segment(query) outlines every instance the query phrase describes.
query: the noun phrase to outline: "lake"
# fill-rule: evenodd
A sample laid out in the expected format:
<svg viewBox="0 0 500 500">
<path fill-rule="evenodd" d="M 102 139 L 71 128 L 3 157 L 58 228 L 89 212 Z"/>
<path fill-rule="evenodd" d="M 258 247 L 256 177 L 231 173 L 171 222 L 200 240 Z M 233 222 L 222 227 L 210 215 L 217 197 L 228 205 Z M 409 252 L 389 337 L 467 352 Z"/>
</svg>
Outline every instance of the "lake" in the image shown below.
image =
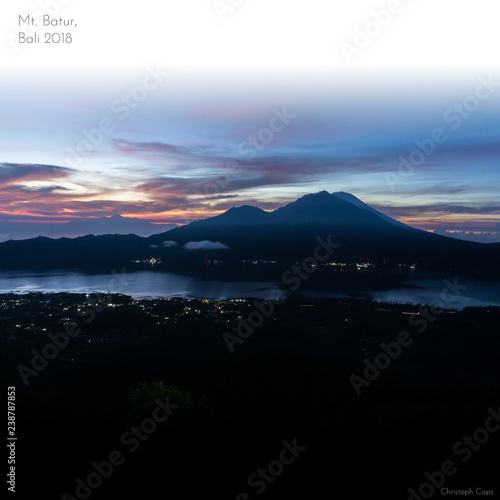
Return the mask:
<svg viewBox="0 0 500 500">
<path fill-rule="evenodd" d="M 175 296 L 193 298 L 221 299 L 251 297 L 262 299 L 276 297 L 272 294 L 279 288 L 279 283 L 265 282 L 233 282 L 207 281 L 180 274 L 146 270 L 122 274 L 86 274 L 78 272 L 60 271 L 36 272 L 0 272 L 0 293 L 26 293 L 33 292 L 56 293 L 62 292 L 75 293 L 119 293 L 137 297 L 164 297 Z M 458 287 L 454 286 L 453 280 L 433 279 L 416 279 L 410 279 L 397 289 L 385 291 L 358 291 L 355 296 L 368 297 L 375 301 L 433 305 L 446 308 L 461 309 L 468 306 L 500 306 L 500 283 L 475 280 L 459 280 Z M 342 294 L 307 291 L 305 295 L 314 296 L 348 297 Z"/>
<path fill-rule="evenodd" d="M 277 288 L 277 284 L 266 282 L 231 282 L 205 281 L 174 273 L 170 273 L 150 271 L 141 271 L 119 274 L 86 274 L 78 272 L 58 271 L 46 272 L 0 272 L 0 293 L 26 293 L 33 292 L 56 293 L 62 292 L 75 293 L 119 293 L 136 297 L 160 297 L 179 296 L 189 298 L 203 298 L 218 299 L 247 297 L 266 298 L 271 297 L 271 292 Z"/>
</svg>

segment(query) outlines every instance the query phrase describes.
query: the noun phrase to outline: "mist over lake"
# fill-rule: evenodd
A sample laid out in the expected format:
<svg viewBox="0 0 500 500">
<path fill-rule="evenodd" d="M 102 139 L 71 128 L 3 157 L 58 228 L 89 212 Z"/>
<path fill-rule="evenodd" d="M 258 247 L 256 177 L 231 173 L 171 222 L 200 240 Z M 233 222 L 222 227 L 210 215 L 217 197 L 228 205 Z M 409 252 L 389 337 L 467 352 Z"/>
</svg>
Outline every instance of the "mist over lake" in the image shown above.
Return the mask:
<svg viewBox="0 0 500 500">
<path fill-rule="evenodd" d="M 136 297 L 166 297 L 177 296 L 187 298 L 204 298 L 217 300 L 248 297 L 263 299 L 272 299 L 276 290 L 280 288 L 280 282 L 250 281 L 241 281 L 235 282 L 211 280 L 204 280 L 186 275 L 147 270 L 120 274 L 120 273 L 85 274 L 79 272 L 53 270 L 45 272 L 0 272 L 0 293 L 28 293 L 32 292 L 55 293 L 63 292 L 72 293 L 119 293 Z M 453 281 L 434 278 L 421 279 L 415 278 L 403 282 L 401 287 L 388 290 L 357 290 L 351 294 L 341 293 L 332 285 L 331 291 L 320 291 L 308 290 L 303 293 L 311 297 L 346 297 L 350 296 L 371 298 L 373 301 L 432 305 L 455 309 L 462 309 L 469 306 L 500 306 L 500 283 L 477 280 L 459 280 L 458 294 L 453 293 Z M 284 288 L 283 292 L 287 296 L 290 292 Z"/>
</svg>

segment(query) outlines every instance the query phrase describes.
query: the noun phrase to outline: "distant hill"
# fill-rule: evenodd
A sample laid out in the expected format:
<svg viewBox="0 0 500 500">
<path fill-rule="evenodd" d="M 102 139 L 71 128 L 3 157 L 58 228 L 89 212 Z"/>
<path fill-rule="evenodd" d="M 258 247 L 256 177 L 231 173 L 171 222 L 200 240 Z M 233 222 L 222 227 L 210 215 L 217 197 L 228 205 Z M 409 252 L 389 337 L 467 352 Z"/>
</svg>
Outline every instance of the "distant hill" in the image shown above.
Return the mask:
<svg viewBox="0 0 500 500">
<path fill-rule="evenodd" d="M 64 223 L 9 222 L 0 222 L 0 241 L 6 241 L 10 239 L 17 240 L 27 239 L 39 236 L 55 238 L 66 237 L 75 237 L 87 235 L 122 234 L 134 234 L 139 236 L 146 237 L 177 227 L 175 224 L 156 224 L 137 218 L 129 218 L 118 215 L 114 215 L 109 217 L 79 219 Z"/>
</svg>

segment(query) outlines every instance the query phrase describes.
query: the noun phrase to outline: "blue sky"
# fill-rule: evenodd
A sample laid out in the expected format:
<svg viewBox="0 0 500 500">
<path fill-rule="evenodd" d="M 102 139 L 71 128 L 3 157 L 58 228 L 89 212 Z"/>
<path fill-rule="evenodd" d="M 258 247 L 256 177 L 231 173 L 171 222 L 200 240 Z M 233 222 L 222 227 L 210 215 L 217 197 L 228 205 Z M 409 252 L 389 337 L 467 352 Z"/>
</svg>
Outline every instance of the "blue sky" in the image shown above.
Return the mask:
<svg viewBox="0 0 500 500">
<path fill-rule="evenodd" d="M 1 86 L 0 137 L 0 219 L 15 221 L 66 221 L 76 218 L 120 214 L 160 222 L 183 223 L 219 213 L 235 205 L 253 204 L 269 211 L 308 193 L 319 191 L 347 191 L 392 217 L 422 229 L 448 231 L 500 232 L 498 188 L 500 183 L 500 81 L 486 73 L 400 74 L 358 73 L 303 75 L 296 73 L 216 77 L 205 74 L 161 74 L 152 67 L 141 72 L 76 74 L 46 78 L 5 78 Z"/>
</svg>

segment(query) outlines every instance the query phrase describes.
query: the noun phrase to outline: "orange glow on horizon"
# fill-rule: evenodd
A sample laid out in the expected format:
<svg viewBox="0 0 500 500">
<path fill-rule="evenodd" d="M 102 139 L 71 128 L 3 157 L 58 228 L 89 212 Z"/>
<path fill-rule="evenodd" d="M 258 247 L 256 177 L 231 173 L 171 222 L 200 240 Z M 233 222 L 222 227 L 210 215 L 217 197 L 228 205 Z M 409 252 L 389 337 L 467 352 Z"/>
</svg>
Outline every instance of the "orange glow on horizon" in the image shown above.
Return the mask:
<svg viewBox="0 0 500 500">
<path fill-rule="evenodd" d="M 186 225 L 193 221 L 200 220 L 216 216 L 225 212 L 227 208 L 219 209 L 215 206 L 194 208 L 190 210 L 174 209 L 170 211 L 158 212 L 147 211 L 138 213 L 124 212 L 118 213 L 103 209 L 104 214 L 100 213 L 93 215 L 78 215 L 78 210 L 66 208 L 58 211 L 51 207 L 55 213 L 49 215 L 33 212 L 29 210 L 21 210 L 3 211 L 0 215 L 0 221 L 27 224 L 63 224 L 74 221 L 96 219 L 118 215 L 127 218 L 134 218 L 146 221 L 159 226 L 173 224 L 180 226 Z M 465 213 L 459 214 L 428 213 L 420 216 L 417 211 L 415 215 L 393 218 L 412 227 L 431 232 L 444 229 L 450 232 L 467 232 L 475 234 L 499 234 L 498 214 L 469 214 Z M 19 218 L 11 221 L 12 217 Z"/>
</svg>

